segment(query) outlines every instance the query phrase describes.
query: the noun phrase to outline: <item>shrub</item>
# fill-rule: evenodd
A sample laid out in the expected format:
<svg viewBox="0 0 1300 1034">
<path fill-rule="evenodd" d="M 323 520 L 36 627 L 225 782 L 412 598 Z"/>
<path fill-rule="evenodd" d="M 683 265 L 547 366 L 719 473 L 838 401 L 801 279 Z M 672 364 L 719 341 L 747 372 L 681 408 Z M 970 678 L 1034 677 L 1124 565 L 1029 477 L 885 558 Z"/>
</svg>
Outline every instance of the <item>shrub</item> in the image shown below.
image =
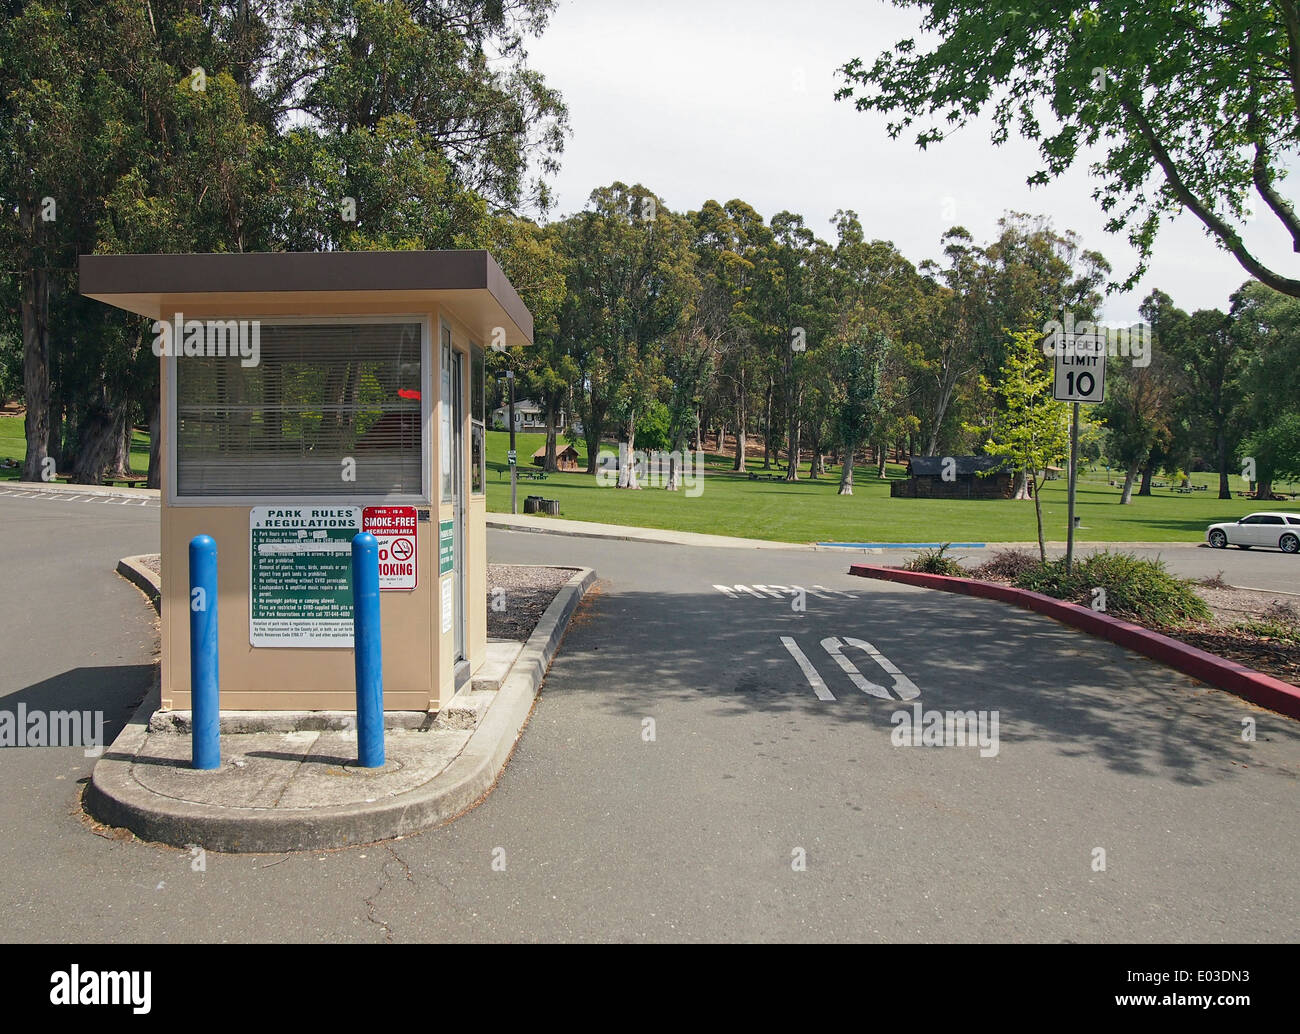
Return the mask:
<svg viewBox="0 0 1300 1034">
<path fill-rule="evenodd" d="M 945 554 L 951 543 L 945 543 L 937 549 L 922 549 L 918 554 L 903 565 L 904 570 L 915 572 L 956 577 L 965 577 L 970 574 L 957 560 Z"/>
<path fill-rule="evenodd" d="M 1152 626 L 1174 626 L 1212 620 L 1209 608 L 1195 591 L 1191 580 L 1172 575 L 1160 560 L 1149 560 L 1125 553 L 1100 552 L 1077 561 L 1068 577 L 1063 560 L 1054 561 L 1023 573 L 1015 582 L 1016 586 L 1088 606 L 1098 597 L 1093 590 L 1104 589 L 1105 613 Z"/>
<path fill-rule="evenodd" d="M 1292 629 L 1293 633 L 1300 628 L 1300 614 L 1290 602 L 1283 600 L 1273 599 L 1263 611 L 1262 618 L 1264 622 L 1275 626 L 1288 627 Z"/>
<path fill-rule="evenodd" d="M 1023 551 L 1006 549 L 997 552 L 987 561 L 975 568 L 974 573 L 977 577 L 988 579 L 1006 581 L 1014 581 L 1023 574 L 1042 565 L 1038 556 Z"/>
<path fill-rule="evenodd" d="M 1293 623 L 1271 621 L 1266 619 L 1239 623 L 1233 627 L 1238 631 L 1256 637 L 1276 640 L 1287 646 L 1300 647 L 1300 627 Z"/>
</svg>

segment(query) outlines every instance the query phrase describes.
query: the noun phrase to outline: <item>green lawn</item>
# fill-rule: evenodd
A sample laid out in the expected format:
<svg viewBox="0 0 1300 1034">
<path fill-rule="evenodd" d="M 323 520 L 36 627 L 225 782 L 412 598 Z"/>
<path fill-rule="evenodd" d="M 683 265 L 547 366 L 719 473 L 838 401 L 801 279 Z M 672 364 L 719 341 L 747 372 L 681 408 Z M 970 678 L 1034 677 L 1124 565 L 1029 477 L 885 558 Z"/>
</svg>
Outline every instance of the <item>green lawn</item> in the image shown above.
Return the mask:
<svg viewBox="0 0 1300 1034">
<path fill-rule="evenodd" d="M 731 471 L 731 458 L 709 454 L 703 492 L 697 498 L 652 487 L 634 492 L 599 486 L 591 475 L 563 473 L 550 475 L 543 481 L 519 480 L 519 507 L 528 493 L 558 499 L 563 518 L 784 541 L 897 542 L 962 541 L 1032 541 L 1036 536 L 1034 506 L 1028 501 L 962 501 L 890 499 L 887 482 L 877 481 L 874 468 L 857 469 L 854 497 L 837 496 L 838 470 L 818 481 L 802 480 L 794 484 L 768 480 L 752 481 Z M 1208 524 L 1237 518 L 1259 507 L 1249 500 L 1218 501 L 1216 474 L 1193 474 L 1193 483 L 1209 485 L 1208 491 L 1181 496 L 1165 486 L 1123 508 L 1118 503 L 1120 489 L 1109 487 L 1104 469 L 1080 475 L 1077 511 L 1081 518 L 1080 538 L 1089 541 L 1200 541 Z M 490 511 L 509 512 L 508 432 L 487 432 L 487 492 Z M 1066 488 L 1063 480 L 1046 484 L 1043 492 L 1045 533 L 1049 541 L 1066 538 Z M 25 452 L 22 417 L 0 417 L 0 458 L 21 460 Z M 520 472 L 531 469 L 530 455 L 544 444 L 544 434 L 518 434 Z M 130 459 L 133 470 L 148 470 L 148 435 L 136 432 Z M 1274 503 L 1266 508 L 1300 511 L 1300 502 Z M 749 460 L 748 469 L 761 474 L 761 454 Z M 19 470 L 0 468 L 0 479 L 16 479 Z M 890 465 L 891 476 L 902 477 L 902 467 Z M 1233 491 L 1241 489 L 1240 478 L 1233 478 Z M 586 450 L 578 445 L 584 466 Z"/>
<path fill-rule="evenodd" d="M 20 416 L 0 416 L 0 461 L 9 460 L 22 461 L 26 451 L 24 425 L 24 418 Z M 148 472 L 149 452 L 149 436 L 146 432 L 134 431 L 129 463 L 132 471 L 143 474 Z M 0 466 L 0 480 L 17 480 L 22 468 Z"/>
<path fill-rule="evenodd" d="M 707 456 L 703 493 L 696 498 L 652 488 L 635 492 L 600 486 L 587 474 L 554 473 L 542 481 L 519 480 L 519 508 L 522 513 L 524 495 L 535 494 L 559 500 L 563 518 L 785 541 L 894 542 L 967 541 L 1031 541 L 1037 537 L 1032 501 L 965 501 L 890 499 L 888 482 L 877 481 L 874 468 L 856 470 L 854 496 L 837 496 L 838 468 L 830 478 L 793 483 L 754 481 L 730 471 L 730 458 Z M 1217 474 L 1193 474 L 1192 483 L 1209 485 L 1208 491 L 1181 496 L 1167 486 L 1121 507 L 1119 488 L 1108 487 L 1105 470 L 1080 474 L 1075 512 L 1081 517 L 1080 538 L 1087 541 L 1201 541 L 1208 523 L 1235 519 L 1259 507 L 1251 499 L 1217 500 Z M 488 510 L 509 512 L 508 432 L 487 432 Z M 1066 485 L 1064 479 L 1046 484 L 1043 493 L 1044 525 L 1047 540 L 1066 539 Z M 542 434 L 518 434 L 520 471 L 530 469 L 529 456 L 545 442 Z M 1300 511 L 1300 502 L 1266 504 L 1267 508 Z M 747 464 L 751 471 L 761 471 L 761 453 Z M 890 474 L 902 477 L 902 467 L 890 466 Z M 1234 492 L 1242 487 L 1241 479 L 1233 479 Z"/>
</svg>

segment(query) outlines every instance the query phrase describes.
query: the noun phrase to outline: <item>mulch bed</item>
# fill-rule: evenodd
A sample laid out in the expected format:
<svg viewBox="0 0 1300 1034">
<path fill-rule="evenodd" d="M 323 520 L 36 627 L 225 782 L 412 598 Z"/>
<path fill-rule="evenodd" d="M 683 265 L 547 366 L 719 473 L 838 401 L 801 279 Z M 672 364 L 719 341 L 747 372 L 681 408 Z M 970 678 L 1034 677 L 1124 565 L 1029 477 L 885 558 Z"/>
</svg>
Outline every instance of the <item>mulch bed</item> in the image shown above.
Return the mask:
<svg viewBox="0 0 1300 1034">
<path fill-rule="evenodd" d="M 488 591 L 487 633 L 489 638 L 525 641 L 531 634 L 542 616 L 562 587 L 574 573 L 576 569 L 548 567 L 518 566 L 489 564 L 487 581 Z"/>
<path fill-rule="evenodd" d="M 1213 623 L 1174 627 L 1145 623 L 1130 615 L 1122 615 L 1124 619 L 1220 657 L 1231 660 L 1296 686 L 1300 686 L 1300 642 L 1261 635 L 1236 626 L 1244 622 L 1270 621 L 1286 627 L 1296 627 L 1297 600 L 1284 594 L 1236 588 L 1219 582 L 1211 585 L 1199 584 L 1195 586 L 1197 593 L 1205 600 L 1213 615 Z M 972 571 L 968 577 L 1010 586 L 1012 580 Z"/>
<path fill-rule="evenodd" d="M 1157 628 L 1161 633 L 1207 652 L 1236 662 L 1296 686 L 1300 686 L 1300 645 L 1290 641 L 1256 635 L 1241 629 L 1231 630 L 1216 628 L 1211 625 L 1189 628 Z"/>
</svg>

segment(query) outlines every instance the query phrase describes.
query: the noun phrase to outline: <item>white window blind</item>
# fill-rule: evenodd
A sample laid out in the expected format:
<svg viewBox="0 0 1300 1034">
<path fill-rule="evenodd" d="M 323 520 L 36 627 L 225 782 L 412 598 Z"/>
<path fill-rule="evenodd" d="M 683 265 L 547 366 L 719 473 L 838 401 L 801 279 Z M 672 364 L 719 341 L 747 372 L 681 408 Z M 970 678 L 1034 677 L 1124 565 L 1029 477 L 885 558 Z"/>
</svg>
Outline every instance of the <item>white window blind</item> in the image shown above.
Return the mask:
<svg viewBox="0 0 1300 1034">
<path fill-rule="evenodd" d="M 352 323 L 260 325 L 260 363 L 246 368 L 238 358 L 179 356 L 175 359 L 177 495 L 182 497 L 265 496 L 269 497 L 421 495 L 423 455 L 421 322 Z"/>
</svg>

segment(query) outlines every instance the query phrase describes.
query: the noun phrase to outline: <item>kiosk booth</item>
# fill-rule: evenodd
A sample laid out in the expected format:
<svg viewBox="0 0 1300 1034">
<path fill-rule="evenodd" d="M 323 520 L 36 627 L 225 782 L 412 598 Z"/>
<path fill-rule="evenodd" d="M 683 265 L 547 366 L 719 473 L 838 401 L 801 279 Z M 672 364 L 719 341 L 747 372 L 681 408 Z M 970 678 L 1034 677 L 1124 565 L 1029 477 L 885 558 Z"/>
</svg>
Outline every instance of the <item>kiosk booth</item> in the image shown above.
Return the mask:
<svg viewBox="0 0 1300 1034">
<path fill-rule="evenodd" d="M 224 710 L 353 710 L 355 705 L 350 568 L 350 540 L 363 529 L 379 539 L 385 710 L 438 711 L 483 662 L 486 650 L 485 347 L 531 344 L 533 317 L 487 251 L 365 252 L 83 256 L 79 262 L 82 294 L 148 318 L 161 368 L 161 696 L 163 709 L 190 710 L 188 544 L 196 534 L 212 535 L 218 548 L 220 707 Z"/>
</svg>

